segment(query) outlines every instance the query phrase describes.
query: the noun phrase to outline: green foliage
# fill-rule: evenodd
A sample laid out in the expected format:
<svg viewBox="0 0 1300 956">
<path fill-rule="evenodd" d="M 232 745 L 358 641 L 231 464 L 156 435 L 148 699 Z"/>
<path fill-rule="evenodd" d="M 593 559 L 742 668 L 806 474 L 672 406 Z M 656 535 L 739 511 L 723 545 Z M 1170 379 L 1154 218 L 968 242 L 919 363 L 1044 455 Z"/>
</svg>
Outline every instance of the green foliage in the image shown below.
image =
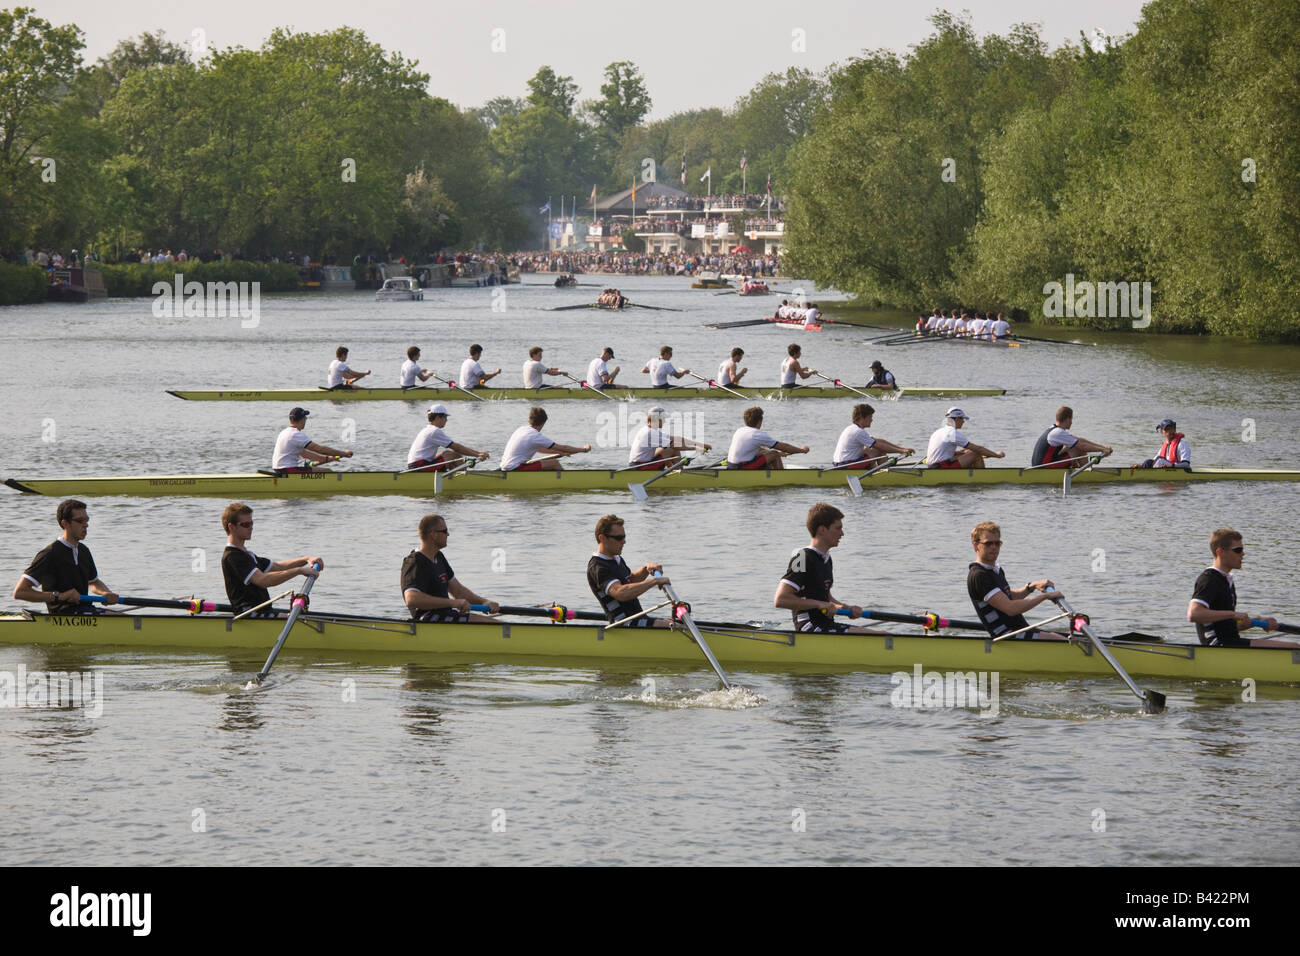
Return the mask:
<svg viewBox="0 0 1300 956">
<path fill-rule="evenodd" d="M 645 251 L 645 240 L 637 236 L 633 229 L 627 229 L 622 234 L 621 241 L 625 250 L 631 252 L 640 253 Z"/>
<path fill-rule="evenodd" d="M 115 297 L 136 297 L 153 295 L 153 285 L 158 282 L 173 284 L 176 273 L 183 274 L 183 282 L 259 282 L 261 293 L 297 291 L 299 278 L 298 267 L 282 263 L 265 263 L 234 260 L 229 261 L 139 264 L 101 265 L 107 295 Z"/>
<path fill-rule="evenodd" d="M 529 93 L 527 100 L 528 104 L 533 106 L 548 107 L 565 117 L 571 117 L 579 88 L 569 76 L 557 76 L 550 66 L 544 66 L 528 81 Z"/>
<path fill-rule="evenodd" d="M 36 265 L 22 266 L 0 262 L 0 306 L 41 302 L 45 300 L 47 281 L 45 271 Z"/>
<path fill-rule="evenodd" d="M 588 108 L 597 121 L 601 129 L 612 141 L 616 141 L 624 132 L 640 123 L 651 107 L 651 100 L 637 66 L 629 61 L 619 61 L 607 65 L 604 72 L 606 81 L 600 88 L 601 98 L 588 104 Z"/>
</svg>

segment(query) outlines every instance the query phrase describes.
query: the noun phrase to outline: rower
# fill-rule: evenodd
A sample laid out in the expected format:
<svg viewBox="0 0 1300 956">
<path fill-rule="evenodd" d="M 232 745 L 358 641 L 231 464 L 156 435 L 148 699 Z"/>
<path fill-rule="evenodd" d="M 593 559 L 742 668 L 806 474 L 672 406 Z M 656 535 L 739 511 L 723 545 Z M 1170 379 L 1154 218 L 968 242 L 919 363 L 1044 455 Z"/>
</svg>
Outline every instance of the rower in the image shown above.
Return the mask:
<svg viewBox="0 0 1300 956">
<path fill-rule="evenodd" d="M 670 346 L 663 346 L 660 351 L 659 357 L 649 360 L 643 368 L 641 372 L 650 374 L 652 387 L 670 388 L 669 377 L 680 379 L 690 373 L 690 369 L 677 370 L 671 361 L 673 351 Z"/>
<path fill-rule="evenodd" d="M 880 438 L 872 437 L 867 430 L 872 424 L 874 408 L 865 402 L 853 406 L 851 424 L 845 427 L 838 440 L 832 464 L 839 468 L 847 466 L 847 470 L 864 469 L 874 467 L 882 462 L 886 454 L 909 456 L 916 452 L 913 448 L 900 446 Z"/>
<path fill-rule="evenodd" d="M 600 356 L 590 363 L 587 374 L 587 385 L 596 390 L 603 390 L 614 385 L 615 379 L 622 368 L 616 365 L 611 373 L 608 367 L 607 362 L 615 357 L 613 348 L 605 347 Z"/>
<path fill-rule="evenodd" d="M 449 532 L 445 516 L 427 513 L 418 524 L 420 546 L 403 559 L 400 579 L 404 602 L 413 620 L 422 622 L 477 623 L 493 622 L 493 618 L 470 612 L 472 604 L 487 605 L 493 615 L 499 612 L 499 603 L 480 597 L 460 582 L 443 553 Z"/>
<path fill-rule="evenodd" d="M 943 318 L 941 309 L 936 308 L 925 324 L 925 333 L 930 335 L 937 334 L 941 331 Z"/>
<path fill-rule="evenodd" d="M 596 550 L 588 562 L 587 578 L 590 589 L 599 602 L 610 623 L 641 613 L 640 596 L 648 591 L 671 583 L 667 576 L 654 577 L 655 572 L 662 572 L 662 565 L 649 561 L 633 573 L 622 557 L 626 536 L 624 521 L 611 513 L 600 518 L 595 526 Z M 632 622 L 632 627 L 671 627 L 670 621 L 645 615 Z"/>
<path fill-rule="evenodd" d="M 421 355 L 421 351 L 418 346 L 410 346 L 407 351 L 407 359 L 402 365 L 400 374 L 399 385 L 402 388 L 416 387 L 416 379 L 422 382 L 426 381 L 434 374 L 432 370 L 426 370 L 419 365 L 419 359 Z"/>
<path fill-rule="evenodd" d="M 730 357 L 719 366 L 718 381 L 720 385 L 728 387 L 739 386 L 744 375 L 748 372 L 747 368 L 740 368 L 739 363 L 744 355 L 744 350 L 738 346 L 731 350 Z"/>
<path fill-rule="evenodd" d="M 485 387 L 487 382 L 501 373 L 501 367 L 492 372 L 486 373 L 478 360 L 481 356 L 483 350 L 480 344 L 472 344 L 469 350 L 469 357 L 462 363 L 458 383 L 460 388 L 470 390 Z"/>
<path fill-rule="evenodd" d="M 894 377 L 890 371 L 884 368 L 880 360 L 874 360 L 870 366 L 873 377 L 866 387 L 871 388 L 896 389 L 896 382 Z"/>
<path fill-rule="evenodd" d="M 437 471 L 444 470 L 454 456 L 484 460 L 490 457 L 489 452 L 476 450 L 455 441 L 444 431 L 449 415 L 446 405 L 436 404 L 429 408 L 427 414 L 428 424 L 417 435 L 408 452 L 406 470 Z"/>
<path fill-rule="evenodd" d="M 1190 449 L 1184 435 L 1177 431 L 1176 423 L 1171 419 L 1165 418 L 1156 427 L 1156 432 L 1164 435 L 1164 441 L 1155 458 L 1146 460 L 1134 467 L 1149 468 L 1164 468 L 1173 467 L 1190 468 Z"/>
<path fill-rule="evenodd" d="M 302 465 L 301 460 L 312 462 L 323 462 L 333 458 L 349 458 L 354 456 L 351 449 L 338 450 L 313 442 L 305 433 L 304 429 L 309 412 L 301 407 L 294 407 L 289 414 L 289 425 L 278 434 L 273 454 L 271 469 L 287 474 L 300 473 L 328 473 L 332 470 L 321 465 Z"/>
<path fill-rule="evenodd" d="M 773 606 L 791 611 L 795 631 L 806 633 L 846 633 L 867 634 L 876 633 L 865 627 L 854 627 L 835 620 L 835 611 L 848 608 L 851 618 L 860 618 L 863 610 L 858 606 L 850 606 L 838 601 L 832 594 L 833 568 L 829 551 L 838 545 L 843 536 L 843 512 L 827 503 L 818 503 L 811 508 L 806 519 L 806 526 L 811 538 L 808 546 L 794 552 L 774 595 Z"/>
<path fill-rule="evenodd" d="M 648 412 L 646 423 L 632 438 L 628 461 L 629 465 L 640 466 L 640 470 L 658 470 L 675 463 L 684 449 L 712 450 L 710 444 L 692 441 L 676 435 L 663 433 L 665 410 L 661 407 L 654 407 Z"/>
<path fill-rule="evenodd" d="M 221 565 L 227 596 L 235 615 L 261 605 L 268 605 L 253 613 L 253 617 L 274 617 L 280 613 L 268 604 L 271 596 L 268 589 L 282 584 L 298 576 L 314 579 L 324 567 L 323 558 L 316 556 L 306 556 L 283 561 L 276 561 L 258 556 L 247 546 L 253 534 L 252 508 L 244 503 L 233 502 L 224 509 L 221 516 L 222 529 L 227 533 L 227 545 L 222 554 Z"/>
<path fill-rule="evenodd" d="M 37 553 L 15 586 L 12 596 L 16 600 L 45 603 L 48 615 L 94 614 L 98 611 L 80 603 L 80 596 L 92 593 L 104 596 L 106 605 L 118 604 L 118 596 L 100 578 L 90 550 L 82 543 L 87 535 L 89 520 L 84 502 L 67 498 L 56 507 L 56 520 L 62 534 L 49 545 Z"/>
<path fill-rule="evenodd" d="M 1062 468 L 1077 467 L 1081 459 L 1091 454 L 1099 454 L 1104 457 L 1112 454 L 1112 448 L 1071 434 L 1069 430 L 1073 420 L 1073 410 L 1068 406 L 1061 406 L 1056 413 L 1054 426 L 1044 431 L 1037 440 L 1032 457 L 1031 465 L 1052 468 Z"/>
<path fill-rule="evenodd" d="M 1200 642 L 1204 645 L 1227 647 L 1282 647 L 1296 649 L 1294 643 L 1264 639 L 1247 639 L 1240 636 L 1240 630 L 1251 628 L 1254 615 L 1237 611 L 1237 597 L 1232 572 L 1241 568 L 1244 555 L 1243 536 L 1233 529 L 1221 528 L 1213 532 L 1209 541 L 1214 561 L 1196 580 L 1193 595 L 1187 609 L 1187 620 L 1195 624 Z M 1267 631 L 1276 630 L 1277 620 L 1265 617 Z"/>
<path fill-rule="evenodd" d="M 344 390 L 353 388 L 356 381 L 371 374 L 370 370 L 359 372 L 351 369 L 346 362 L 349 352 L 348 348 L 340 345 L 336 350 L 336 359 L 329 365 L 327 386 L 331 390 Z"/>
<path fill-rule="evenodd" d="M 529 359 L 523 363 L 522 372 L 524 386 L 533 389 L 539 389 L 559 386 L 547 386 L 544 382 L 544 375 L 559 376 L 568 376 L 567 372 L 556 367 L 549 367 L 542 361 L 543 349 L 535 346 L 529 349 Z"/>
<path fill-rule="evenodd" d="M 727 455 L 727 469 L 783 469 L 783 455 L 810 452 L 809 445 L 797 446 L 784 442 L 778 441 L 761 429 L 764 414 L 762 407 L 754 406 L 743 412 L 744 427 L 737 429 L 732 438 Z"/>
<path fill-rule="evenodd" d="M 969 564 L 967 584 L 968 592 L 976 613 L 992 637 L 996 638 L 1029 627 L 1023 615 L 1045 601 L 1056 601 L 1062 596 L 1059 591 L 1047 591 L 1055 586 L 1049 578 L 1030 582 L 1022 589 L 1011 589 L 1004 571 L 998 563 L 1002 541 L 1000 526 L 993 522 L 985 521 L 972 528 L 971 539 L 977 561 Z M 1043 638 L 1054 639 L 1052 635 L 1036 630 L 1025 630 L 1015 636 L 1019 639 Z"/>
<path fill-rule="evenodd" d="M 514 471 L 563 470 L 557 458 L 551 458 L 535 461 L 529 460 L 536 451 L 547 451 L 560 456 L 589 452 L 592 447 L 588 444 L 580 447 L 557 444 L 540 432 L 548 418 L 547 413 L 541 407 L 532 407 L 529 413 L 529 424 L 519 427 L 508 440 L 502 459 L 501 470 L 507 472 Z"/>
<path fill-rule="evenodd" d="M 805 329 L 817 326 L 819 326 L 821 314 L 815 303 L 809 303 L 804 318 L 804 325 Z"/>
<path fill-rule="evenodd" d="M 802 365 L 800 361 L 801 353 L 801 347 L 796 343 L 791 343 L 787 349 L 788 354 L 781 366 L 781 389 L 792 389 L 798 386 L 796 377 L 805 379 L 817 373 L 817 370 Z"/>
<path fill-rule="evenodd" d="M 960 408 L 952 407 L 945 414 L 946 424 L 935 431 L 930 437 L 926 457 L 927 466 L 933 468 L 985 468 L 984 460 L 988 457 L 1005 458 L 1005 452 L 991 450 L 971 442 L 960 430 L 969 417 Z"/>
<path fill-rule="evenodd" d="M 1004 319 L 1003 314 L 999 312 L 996 319 L 992 324 L 991 328 L 992 336 L 995 340 L 1003 340 L 1009 338 L 1010 332 L 1010 324 Z"/>
</svg>

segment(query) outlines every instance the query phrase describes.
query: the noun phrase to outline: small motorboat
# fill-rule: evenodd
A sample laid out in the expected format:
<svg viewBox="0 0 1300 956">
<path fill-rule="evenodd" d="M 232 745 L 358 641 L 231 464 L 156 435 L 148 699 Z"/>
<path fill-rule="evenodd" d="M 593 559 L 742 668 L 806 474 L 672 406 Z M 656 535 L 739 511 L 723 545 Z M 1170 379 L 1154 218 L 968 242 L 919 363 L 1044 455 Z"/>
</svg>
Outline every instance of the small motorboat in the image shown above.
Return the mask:
<svg viewBox="0 0 1300 956">
<path fill-rule="evenodd" d="M 375 298 L 380 301 L 395 300 L 423 300 L 423 291 L 414 277 L 408 276 L 387 278 L 383 285 L 376 293 Z"/>
</svg>

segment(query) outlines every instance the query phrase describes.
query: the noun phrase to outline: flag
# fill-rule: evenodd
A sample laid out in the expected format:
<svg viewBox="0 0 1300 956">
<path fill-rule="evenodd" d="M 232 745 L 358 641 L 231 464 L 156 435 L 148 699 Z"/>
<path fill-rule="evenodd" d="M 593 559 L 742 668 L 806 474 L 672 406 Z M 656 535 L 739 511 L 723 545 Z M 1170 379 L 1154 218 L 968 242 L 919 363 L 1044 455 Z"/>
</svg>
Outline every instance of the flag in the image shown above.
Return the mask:
<svg viewBox="0 0 1300 956">
<path fill-rule="evenodd" d="M 539 214 L 545 214 L 551 211 L 551 201 L 548 197 L 548 202 L 544 206 L 539 209 Z"/>
<path fill-rule="evenodd" d="M 681 183 L 684 187 L 686 184 L 686 160 L 685 153 L 683 153 L 681 169 Z"/>
<path fill-rule="evenodd" d="M 636 183 L 635 178 L 632 185 L 632 191 L 631 198 L 633 205 L 635 205 L 636 197 Z"/>
<path fill-rule="evenodd" d="M 711 177 L 711 164 L 705 174 L 700 177 L 700 182 L 703 182 Z"/>
<path fill-rule="evenodd" d="M 596 184 L 593 184 L 593 188 L 591 192 L 590 201 L 591 205 L 594 207 L 596 203 L 597 197 L 597 189 Z"/>
<path fill-rule="evenodd" d="M 740 168 L 743 170 L 747 168 L 747 160 L 746 156 L 742 153 L 742 158 L 740 164 Z"/>
<path fill-rule="evenodd" d="M 769 172 L 767 177 L 766 192 L 770 196 L 772 192 L 771 176 Z"/>
</svg>

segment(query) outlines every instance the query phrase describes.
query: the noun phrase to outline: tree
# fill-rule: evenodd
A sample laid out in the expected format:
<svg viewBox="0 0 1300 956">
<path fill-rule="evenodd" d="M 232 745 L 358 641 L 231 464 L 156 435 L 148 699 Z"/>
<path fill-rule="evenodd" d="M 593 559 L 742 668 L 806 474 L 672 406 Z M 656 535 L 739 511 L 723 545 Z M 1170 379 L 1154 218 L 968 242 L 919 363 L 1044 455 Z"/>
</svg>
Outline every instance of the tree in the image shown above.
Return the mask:
<svg viewBox="0 0 1300 956">
<path fill-rule="evenodd" d="M 601 99 L 588 103 L 588 108 L 611 143 L 616 142 L 626 130 L 639 124 L 651 107 L 651 101 L 639 71 L 631 61 L 619 61 L 608 64 L 605 70 L 606 82 L 600 87 Z"/>
<path fill-rule="evenodd" d="M 527 100 L 502 96 L 494 98 L 472 112 L 487 129 L 495 129 L 504 117 L 517 115 L 527 108 Z"/>
<path fill-rule="evenodd" d="M 533 106 L 549 107 L 561 115 L 567 117 L 572 116 L 574 104 L 579 90 L 572 77 L 557 76 L 550 66 L 542 66 L 528 82 L 529 94 L 526 101 Z"/>
</svg>

